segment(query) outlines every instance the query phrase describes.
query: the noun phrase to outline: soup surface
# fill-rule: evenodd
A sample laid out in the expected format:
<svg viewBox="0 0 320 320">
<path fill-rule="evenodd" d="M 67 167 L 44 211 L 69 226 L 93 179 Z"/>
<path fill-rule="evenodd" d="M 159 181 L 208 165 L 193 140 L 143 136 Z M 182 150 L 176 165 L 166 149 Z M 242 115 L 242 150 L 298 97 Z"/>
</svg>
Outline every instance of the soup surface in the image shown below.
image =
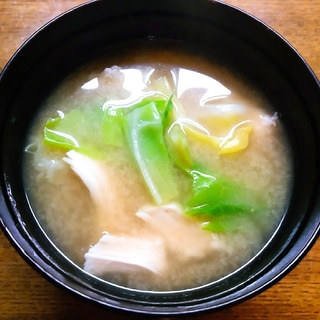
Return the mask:
<svg viewBox="0 0 320 320">
<path fill-rule="evenodd" d="M 65 80 L 49 97 L 33 124 L 26 147 L 25 170 L 26 189 L 32 207 L 45 231 L 63 253 L 86 271 L 102 279 L 127 287 L 153 291 L 176 290 L 195 287 L 223 277 L 244 265 L 264 246 L 275 230 L 285 210 L 290 191 L 291 175 L 290 155 L 286 139 L 277 114 L 263 97 L 242 79 L 221 66 L 213 65 L 200 56 L 187 54 L 182 51 L 156 48 L 147 50 L 130 50 L 130 55 L 119 52 L 114 58 L 100 59 L 84 66 Z"/>
</svg>

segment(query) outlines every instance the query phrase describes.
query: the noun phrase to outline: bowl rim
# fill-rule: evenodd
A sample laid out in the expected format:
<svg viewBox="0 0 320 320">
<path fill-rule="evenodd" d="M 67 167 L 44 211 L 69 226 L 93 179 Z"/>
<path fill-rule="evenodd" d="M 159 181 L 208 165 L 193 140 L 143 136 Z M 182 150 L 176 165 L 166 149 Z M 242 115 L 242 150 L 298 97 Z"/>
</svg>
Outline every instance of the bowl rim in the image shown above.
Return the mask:
<svg viewBox="0 0 320 320">
<path fill-rule="evenodd" d="M 290 261 L 284 261 L 281 270 L 273 273 L 271 273 L 267 282 L 261 278 L 251 284 L 251 291 L 246 291 L 248 288 L 241 288 L 233 298 L 216 305 L 212 305 L 209 301 L 200 305 L 174 307 L 172 308 L 163 306 L 161 310 L 156 310 L 159 306 L 149 306 L 143 305 L 139 307 L 128 304 L 121 300 L 121 306 L 112 300 L 98 301 L 99 304 L 111 306 L 117 309 L 141 313 L 166 315 L 183 314 L 216 309 L 234 304 L 248 299 L 266 289 L 279 280 L 292 270 L 311 248 L 320 234 L 320 217 L 318 213 L 318 216 L 314 216 L 312 220 L 308 222 L 309 229 L 305 229 L 302 235 L 304 242 L 296 245 L 292 250 L 298 250 L 299 254 L 292 253 Z M 92 301 L 97 302 L 94 290 L 90 297 L 81 290 L 83 283 L 74 283 L 75 279 L 70 275 L 62 275 L 58 269 L 54 266 L 45 262 L 46 258 L 43 254 L 41 248 L 35 247 L 27 236 L 28 232 L 23 225 L 23 221 L 19 215 L 18 209 L 15 211 L 16 217 L 3 215 L 4 208 L 14 201 L 5 179 L 8 177 L 3 177 L 2 186 L 2 191 L 0 195 L 0 224 L 4 232 L 17 250 L 27 262 L 33 266 L 51 281 L 74 293 Z M 71 14 L 76 14 L 84 10 L 90 6 L 95 6 L 103 0 L 96 0 L 82 4 L 71 9 L 51 20 L 32 35 L 25 41 L 12 57 L 3 69 L 0 75 L 0 89 L 2 79 L 11 71 L 11 67 L 20 56 L 24 54 L 25 48 L 32 42 L 37 41 L 38 36 L 47 30 L 65 19 Z M 300 60 L 300 64 L 308 73 L 311 81 L 320 89 L 320 83 L 316 76 L 305 60 L 301 56 L 283 37 L 260 20 L 240 9 L 234 6 L 226 4 L 220 1 L 210 0 L 209 3 L 233 10 L 235 14 L 241 15 L 246 17 L 246 19 L 251 19 L 251 23 L 258 24 L 274 36 L 290 51 Z M 320 204 L 317 204 L 316 212 L 319 212 Z M 319 194 L 319 185 L 317 185 L 316 194 Z M 72 278 L 72 283 L 68 282 Z"/>
</svg>

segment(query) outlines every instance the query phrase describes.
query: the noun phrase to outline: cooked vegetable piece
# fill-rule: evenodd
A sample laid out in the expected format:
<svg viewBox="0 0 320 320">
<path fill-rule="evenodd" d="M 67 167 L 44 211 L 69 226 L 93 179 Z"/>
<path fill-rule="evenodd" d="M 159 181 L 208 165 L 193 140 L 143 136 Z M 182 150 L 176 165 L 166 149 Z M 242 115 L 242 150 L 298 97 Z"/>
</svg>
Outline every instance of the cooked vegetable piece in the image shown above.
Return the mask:
<svg viewBox="0 0 320 320">
<path fill-rule="evenodd" d="M 59 113 L 59 116 L 48 120 L 44 128 L 44 142 L 47 144 L 68 150 L 74 150 L 95 158 L 101 158 L 105 157 L 105 148 L 109 145 L 118 146 L 121 144 L 119 135 L 120 128 L 116 118 L 112 116 L 112 121 L 110 121 L 111 115 L 104 111 L 98 106 L 87 110 L 83 110 L 75 109 L 66 114 Z"/>
<path fill-rule="evenodd" d="M 178 118 L 172 125 L 173 128 L 179 126 L 184 133 L 187 137 L 189 136 L 200 142 L 208 144 L 216 151 L 220 154 L 227 154 L 237 152 L 243 150 L 248 147 L 250 133 L 251 133 L 253 128 L 250 120 L 242 121 L 238 123 L 231 127 L 227 135 L 223 136 L 215 136 L 209 133 L 207 129 L 198 123 L 194 121 L 187 118 Z"/>
<path fill-rule="evenodd" d="M 214 140 L 214 144 L 217 139 L 219 143 L 217 145 L 220 154 L 227 154 L 237 152 L 246 149 L 248 145 L 250 133 L 251 133 L 253 128 L 251 121 L 247 120 L 238 123 L 230 129 L 229 133 L 225 136 Z"/>
<path fill-rule="evenodd" d="M 214 176 L 211 174 L 205 173 L 205 170 L 200 168 L 200 170 L 196 169 L 188 170 L 188 172 L 192 178 L 193 183 L 192 194 L 191 198 L 187 202 L 187 214 L 210 213 L 217 215 L 224 214 L 234 214 L 246 212 L 254 210 L 247 202 L 248 198 L 249 198 L 247 190 L 241 191 L 244 187 L 239 185 L 234 182 L 228 181 L 222 178 Z"/>
<path fill-rule="evenodd" d="M 174 199 L 178 196 L 178 191 L 173 179 L 172 166 L 164 139 L 163 134 L 163 120 L 161 112 L 155 102 L 149 102 L 144 105 L 129 112 L 124 118 L 124 124 L 126 135 L 130 149 L 138 166 L 141 174 L 151 193 L 156 204 L 164 204 Z"/>
<path fill-rule="evenodd" d="M 183 130 L 183 129 L 175 119 L 176 118 L 174 105 L 172 99 L 170 99 L 166 107 L 164 118 L 164 136 L 167 147 L 169 151 L 169 154 L 175 165 L 182 170 L 191 167 L 193 163 L 189 149 L 187 138 Z"/>
<path fill-rule="evenodd" d="M 186 203 L 186 214 L 195 217 L 203 222 L 203 229 L 214 232 L 227 231 L 236 228 L 239 216 L 243 215 L 247 216 L 258 213 L 262 210 L 263 205 L 259 201 L 259 195 L 255 194 L 254 190 L 248 190 L 243 186 L 235 182 L 218 177 L 206 172 L 203 168 L 197 169 L 187 170 L 193 181 L 191 196 L 189 198 Z"/>
</svg>

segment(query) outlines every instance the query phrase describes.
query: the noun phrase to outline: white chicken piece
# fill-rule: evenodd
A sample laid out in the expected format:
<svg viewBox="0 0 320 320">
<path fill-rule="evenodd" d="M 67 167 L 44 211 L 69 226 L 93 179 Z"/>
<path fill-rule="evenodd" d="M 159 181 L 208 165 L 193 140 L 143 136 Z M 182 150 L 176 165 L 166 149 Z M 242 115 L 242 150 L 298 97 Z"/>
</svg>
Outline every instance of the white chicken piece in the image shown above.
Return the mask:
<svg viewBox="0 0 320 320">
<path fill-rule="evenodd" d="M 63 160 L 70 165 L 71 169 L 79 176 L 88 189 L 92 198 L 97 205 L 104 203 L 105 205 L 105 197 L 106 193 L 104 188 L 108 182 L 109 178 L 107 177 L 107 173 L 105 168 L 102 163 L 89 157 L 74 150 L 67 151 L 67 157 L 64 157 Z"/>
<path fill-rule="evenodd" d="M 100 239 L 98 243 L 89 249 L 85 256 L 84 270 L 97 276 L 101 276 L 110 273 L 117 273 L 122 272 L 147 270 L 153 273 L 160 273 L 165 268 L 167 261 L 163 243 L 160 239 L 156 238 L 152 239 L 148 239 L 104 234 Z"/>
<path fill-rule="evenodd" d="M 118 180 L 113 171 L 109 170 L 107 166 L 102 162 L 91 158 L 74 150 L 72 150 L 67 152 L 67 157 L 62 158 L 80 178 L 88 189 L 96 208 L 96 221 L 99 226 L 101 232 L 107 230 L 110 232 L 115 232 L 117 227 L 121 225 L 121 219 L 124 219 L 123 215 L 119 216 L 118 212 L 122 212 L 122 202 L 118 201 L 119 195 L 117 190 L 121 190 L 114 185 L 117 184 Z M 116 218 L 118 223 L 115 223 Z M 116 213 L 118 217 L 115 217 Z"/>
<path fill-rule="evenodd" d="M 203 231 L 200 225 L 189 219 L 183 215 L 180 207 L 175 204 L 160 206 L 161 207 L 151 206 L 142 208 L 135 214 L 147 223 L 149 227 L 153 228 L 157 234 L 162 237 L 165 245 L 168 250 L 179 255 L 182 259 L 201 258 L 212 252 L 214 247 L 215 251 L 223 247 L 223 244 L 218 244 L 216 239 L 214 240 L 211 233 Z"/>
</svg>

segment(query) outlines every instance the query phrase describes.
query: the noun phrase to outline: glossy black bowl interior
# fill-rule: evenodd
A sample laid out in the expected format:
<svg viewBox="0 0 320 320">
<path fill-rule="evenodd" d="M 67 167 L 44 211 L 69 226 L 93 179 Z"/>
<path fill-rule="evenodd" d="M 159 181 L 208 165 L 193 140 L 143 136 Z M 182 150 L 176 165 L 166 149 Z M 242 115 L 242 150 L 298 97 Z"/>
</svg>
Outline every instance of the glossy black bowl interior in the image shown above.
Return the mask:
<svg viewBox="0 0 320 320">
<path fill-rule="evenodd" d="M 1 177 L 0 213 L 4 230 L 23 256 L 50 279 L 90 300 L 119 309 L 151 314 L 181 314 L 221 308 L 243 300 L 268 287 L 289 271 L 305 254 L 317 237 L 320 223 L 319 202 L 319 163 L 320 93 L 319 82 L 300 56 L 278 35 L 264 24 L 232 7 L 214 1 L 198 0 L 116 0 L 92 1 L 77 8 L 51 22 L 30 38 L 13 57 L 1 74 L 0 83 Z M 99 280 L 83 272 L 58 251 L 41 229 L 30 207 L 23 187 L 22 168 L 22 153 L 29 125 L 45 97 L 65 76 L 77 67 L 93 58 L 117 49 L 117 46 L 131 46 L 142 42 L 150 46 L 164 42 L 192 50 L 228 67 L 244 77 L 264 93 L 280 116 L 290 140 L 294 164 L 294 181 L 291 200 L 278 231 L 260 253 L 244 267 L 226 278 L 203 287 L 178 292 L 160 293 L 143 292 L 118 287 Z"/>
</svg>

